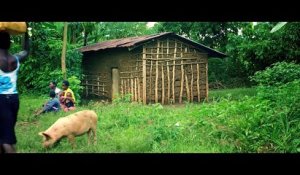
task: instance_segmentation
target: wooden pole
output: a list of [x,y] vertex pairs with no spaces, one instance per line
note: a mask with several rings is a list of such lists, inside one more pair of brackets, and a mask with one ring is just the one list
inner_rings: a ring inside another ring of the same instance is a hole
[[193,66],[191,63],[191,74],[192,72],[191,77],[191,102],[193,102],[194,95],[193,94],[193,80],[194,82],[193,78],[193,74],[194,74],[193,70]]
[[[149,87],[149,100],[151,104],[152,94],[152,74],[153,62],[151,59],[150,63],[150,75],[149,80],[150,78]],[[151,57],[152,59],[152,48],[151,50]]]
[[143,48],[143,104],[146,104],[146,49],[144,45]]
[[[170,101],[170,75],[169,70],[170,72],[169,65],[169,61],[167,61],[167,77],[168,85],[167,89],[168,87],[167,96],[167,102],[169,105]],[[169,41],[167,38],[167,56],[169,56]]]
[[134,95],[135,93],[134,97],[134,101],[137,101],[137,78],[134,78]]
[[97,94],[100,94],[100,85],[99,87],[100,83],[100,77],[99,76],[101,75],[98,75],[97,78],[97,86],[98,84],[97,91],[98,91]]
[[104,82],[101,84],[103,85],[102,90],[103,90],[102,95],[104,96],[105,89],[104,85],[105,86]]
[[190,102],[190,93],[188,80],[187,73],[185,73],[186,89],[187,97],[188,102]]
[[208,93],[209,89],[208,80],[208,63],[206,63],[206,100],[208,103]]
[[131,84],[131,93],[132,97],[131,95],[131,99],[133,102],[135,98],[134,94],[135,96],[134,91],[134,85],[133,76],[131,72],[130,78],[131,76],[130,80]]
[[197,64],[197,91],[198,95],[197,93],[198,97],[198,102],[202,101],[201,100],[201,97],[200,94],[201,96],[200,91],[200,82],[199,81],[200,77],[199,64]]
[[156,72],[155,87],[155,103],[158,103],[158,66],[159,52],[159,48],[160,44],[158,40],[157,42],[157,50],[156,59],[157,57],[156,66]]
[[138,92],[138,102],[141,102],[140,93],[140,81],[138,77],[137,79],[137,86],[138,90],[137,88]]
[[123,83],[123,79],[121,79],[121,96],[123,99],[124,95],[123,88],[124,90]]
[[128,90],[128,83],[126,78],[124,78],[124,96],[129,93]]
[[164,73],[163,64],[161,64],[162,71],[161,76],[162,74],[162,104],[164,104],[165,99],[165,95],[164,82]]
[[167,104],[171,103],[170,102],[170,75],[169,71],[170,73],[169,62],[167,62],[167,79],[168,83],[167,88],[168,88],[167,93]]
[[138,73],[137,75],[138,67],[138,63],[136,60],[135,71],[137,72],[134,73],[135,87],[135,101],[138,101],[139,96],[138,95],[138,82],[137,84],[138,75],[137,77]]
[[172,92],[173,94],[172,95],[173,99],[173,103],[177,102],[175,100],[175,68],[177,67],[175,67],[177,50],[177,43],[175,39],[174,57],[173,66],[173,70],[172,85]]
[[124,97],[127,93],[127,84],[126,79],[122,79],[124,83]]
[[[184,87],[184,73],[183,60],[181,59],[181,86],[180,90],[179,103],[182,103],[183,87],[184,89],[183,85]],[[181,57],[182,59],[182,47],[181,48]],[[180,45],[182,46],[182,44]]]
[[[103,84],[102,89],[102,94],[104,97],[105,91],[105,83],[103,81],[102,86]],[[107,78],[108,77],[104,74],[101,75],[103,75],[103,79],[106,80]],[[106,90],[106,92],[107,92],[107,91]]]
[[127,81],[127,86],[128,84],[127,88],[128,94],[131,94],[132,96],[131,91],[130,82],[130,78],[128,78]]

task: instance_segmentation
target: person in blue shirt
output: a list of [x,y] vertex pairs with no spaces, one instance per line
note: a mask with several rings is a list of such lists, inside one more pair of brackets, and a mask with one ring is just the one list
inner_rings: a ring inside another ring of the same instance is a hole
[[43,113],[52,112],[56,112],[60,110],[60,103],[58,99],[57,100],[55,91],[51,90],[49,95],[51,99],[42,107],[44,108],[35,113],[35,116],[37,116]]

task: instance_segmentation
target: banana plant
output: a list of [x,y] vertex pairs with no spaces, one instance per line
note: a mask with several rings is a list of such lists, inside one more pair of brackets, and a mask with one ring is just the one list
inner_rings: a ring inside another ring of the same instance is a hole
[[271,33],[273,33],[277,31],[287,24],[287,22],[280,22],[278,23],[272,28]]

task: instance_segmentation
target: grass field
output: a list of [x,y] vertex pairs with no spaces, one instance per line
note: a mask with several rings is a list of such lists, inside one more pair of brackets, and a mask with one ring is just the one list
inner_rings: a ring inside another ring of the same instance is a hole
[[92,109],[98,114],[97,145],[87,145],[87,135],[76,137],[77,147],[73,149],[65,138],[53,148],[47,149],[42,148],[42,137],[37,134],[47,129],[58,119],[72,113],[61,112],[45,114],[36,119],[33,114],[47,99],[47,97],[23,94],[20,99],[20,108],[16,130],[18,142],[17,146],[18,152],[25,153],[300,153],[299,131],[300,127],[300,117],[299,80],[277,87],[239,88],[235,89],[211,90],[209,96],[209,100],[199,103],[187,103],[163,106],[159,104],[144,105],[136,103],[128,103],[128,98],[116,100],[112,103],[102,103],[94,101],[86,101],[76,110]]
[[256,94],[256,89],[254,88],[236,88],[234,89],[229,89],[215,90],[211,90],[209,93],[209,100],[214,100],[212,101],[220,100],[222,98],[227,98],[233,100],[237,100],[241,99],[246,96],[255,96]]
[[[77,147],[73,150],[67,140],[63,139],[58,145],[50,149],[42,149],[42,137],[37,134],[45,130],[49,127],[59,118],[74,112],[63,112],[43,114],[37,120],[32,116],[33,112],[43,104],[47,99],[46,97],[29,95],[21,95],[20,100],[21,104],[16,127],[16,132],[18,141],[17,146],[18,152],[25,153],[118,153],[122,152],[129,153],[204,153],[234,152],[238,151],[238,142],[234,137],[230,138],[230,133],[233,132],[232,127],[226,126],[224,120],[232,114],[239,116],[244,112],[228,106],[233,106],[239,102],[234,100],[241,100],[246,96],[251,96],[255,95],[255,89],[250,88],[246,89],[237,89],[210,91],[210,103],[193,104],[187,103],[183,105],[173,105],[163,106],[159,104],[144,105],[133,103],[119,103],[107,104],[92,102],[86,105],[78,107],[78,110],[89,109],[95,110],[99,117],[98,124],[97,137],[98,141],[96,145],[87,145],[87,136],[85,135],[76,138]],[[237,120],[233,116],[229,121]],[[222,97],[223,101],[219,102]]]

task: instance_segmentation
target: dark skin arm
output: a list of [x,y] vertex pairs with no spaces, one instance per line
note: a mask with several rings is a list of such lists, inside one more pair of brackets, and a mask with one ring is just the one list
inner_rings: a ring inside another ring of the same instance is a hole
[[18,56],[20,62],[21,62],[26,58],[28,57],[30,50],[30,42],[29,38],[28,31],[24,34],[23,45],[22,43],[23,47],[23,51],[20,52],[14,55]]
[[67,95],[66,99],[68,99],[74,103],[75,103],[74,100],[74,99],[71,94],[72,93],[68,92]]

